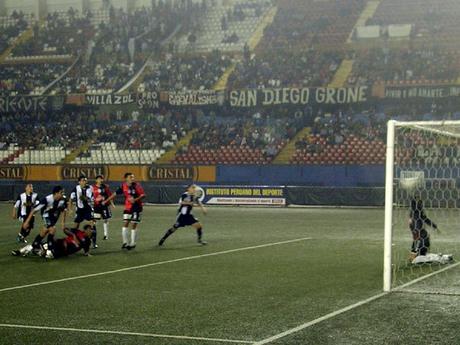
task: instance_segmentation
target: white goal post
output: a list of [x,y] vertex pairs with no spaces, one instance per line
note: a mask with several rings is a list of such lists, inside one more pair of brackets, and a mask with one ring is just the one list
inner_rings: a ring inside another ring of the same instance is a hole
[[[431,202],[428,208],[430,212],[435,214],[435,218],[444,221],[443,212],[449,212],[449,226],[458,220],[458,215],[451,210],[459,211],[458,185],[460,165],[457,160],[458,152],[456,148],[460,142],[460,121],[401,121],[389,120],[387,127],[387,139],[385,177],[385,206],[384,241],[383,290],[389,293],[395,286],[394,277],[396,270],[407,264],[407,258],[402,265],[403,259],[400,253],[399,262],[395,262],[394,254],[395,248],[395,227],[398,227],[398,241],[404,245],[405,235],[410,244],[410,233],[407,225],[409,217],[409,206],[415,198],[416,193],[420,193],[425,199],[435,198],[439,195],[439,202],[435,205]],[[420,152],[425,147],[428,152],[422,159]],[[450,193],[450,189],[455,189],[453,196],[445,197],[445,193]],[[445,150],[454,150],[455,154],[449,153],[445,155]],[[438,171],[426,176],[424,171]],[[434,153],[434,147],[439,149],[440,154]],[[445,250],[452,250],[447,245]],[[405,277],[405,279],[415,279],[412,277]]]

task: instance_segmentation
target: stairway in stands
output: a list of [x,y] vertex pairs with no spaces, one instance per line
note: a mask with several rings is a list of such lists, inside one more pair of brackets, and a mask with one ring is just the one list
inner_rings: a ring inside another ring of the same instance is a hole
[[1,54],[0,55],[0,64],[4,62],[6,59],[11,53],[14,48],[19,44],[28,40],[32,38],[33,34],[33,30],[32,27],[30,27],[26,30],[14,40],[10,46]]
[[170,164],[171,162],[175,157],[179,149],[185,146],[188,146],[193,136],[197,131],[197,129],[192,129],[194,130],[189,131],[184,137],[177,142],[175,146],[170,149],[162,156],[157,160],[156,164]]
[[381,0],[372,0],[367,3],[359,17],[352,30],[347,40],[347,43],[351,43],[353,35],[355,28],[362,26],[366,26],[366,22],[371,18],[373,17],[377,9],[380,4]]
[[93,143],[94,141],[94,139],[90,139],[77,148],[73,150],[62,159],[61,164],[69,164],[73,161],[83,152],[87,151]]
[[305,128],[298,132],[294,138],[288,142],[275,158],[272,163],[275,164],[289,164],[294,153],[295,153],[296,149],[296,142],[303,138],[304,137],[309,135],[311,131],[311,127],[305,127]]
[[[248,41],[249,50],[251,51],[255,50],[255,49],[262,39],[263,38],[263,34],[266,28],[272,23],[277,12],[277,7],[273,7],[267,12]],[[236,63],[231,64],[224,73],[214,86],[213,89],[216,90],[224,90],[226,89],[229,76],[232,74],[236,66]]]
[[344,59],[341,63],[328,87],[332,88],[336,88],[343,87],[346,83],[347,80],[349,76],[352,71],[354,60],[352,60]]

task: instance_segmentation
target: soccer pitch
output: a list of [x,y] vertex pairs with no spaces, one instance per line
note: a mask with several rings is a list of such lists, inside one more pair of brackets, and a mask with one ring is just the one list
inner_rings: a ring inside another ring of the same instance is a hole
[[[0,264],[2,268],[0,284],[0,344],[168,344],[180,345],[203,344],[399,344],[459,344],[458,327],[460,320],[460,294],[432,294],[397,292],[382,295],[383,209],[262,208],[210,208],[207,217],[195,212],[202,222],[208,246],[198,247],[193,228],[180,229],[159,249],[156,244],[166,229],[174,222],[176,207],[146,206],[144,212],[137,249],[129,252],[121,251],[121,207],[117,207],[110,225],[110,240],[101,241],[102,224],[99,225],[99,247],[90,258],[79,254],[71,257],[47,262],[40,257],[16,258],[9,253],[17,247],[15,239],[19,223],[10,218],[11,206],[3,204],[0,209],[2,224],[0,228]],[[460,276],[460,267],[451,267],[449,275]],[[410,245],[410,233],[407,233],[407,249]],[[34,235],[42,220],[38,218]]]

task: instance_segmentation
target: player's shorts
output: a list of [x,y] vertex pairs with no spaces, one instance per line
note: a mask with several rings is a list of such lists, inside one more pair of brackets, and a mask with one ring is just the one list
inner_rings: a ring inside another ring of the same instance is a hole
[[99,220],[103,219],[104,220],[112,218],[112,215],[110,207],[106,205],[102,205],[100,206],[96,206],[94,209],[94,218],[95,220]]
[[94,220],[94,213],[92,209],[88,208],[85,208],[81,209],[77,209],[76,214],[74,220],[75,223],[80,223],[84,221],[90,221]]
[[46,228],[50,228],[55,226],[58,220],[58,218],[53,215],[45,214],[42,216],[44,223],[44,224]]
[[175,228],[178,228],[192,225],[199,222],[200,221],[191,214],[186,214],[188,215],[179,214],[174,225]]
[[[32,216],[32,217],[29,223],[29,229],[33,229],[34,227],[35,216]],[[24,216],[21,216],[18,218],[22,223],[27,219],[28,215]]]
[[141,216],[142,212],[140,211],[132,211],[124,210],[123,215],[123,220],[138,224],[139,223],[141,222]]

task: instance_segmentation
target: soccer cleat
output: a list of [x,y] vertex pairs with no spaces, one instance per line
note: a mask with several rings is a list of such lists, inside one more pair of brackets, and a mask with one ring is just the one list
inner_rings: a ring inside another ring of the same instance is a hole
[[136,248],[136,245],[129,245],[125,248],[128,250],[132,250]]
[[99,248],[98,247],[98,245],[97,244],[93,244],[92,248],[95,249]]
[[198,240],[198,244],[203,246],[208,244],[206,241],[202,240]]
[[19,234],[18,234],[16,238],[16,242],[19,243],[27,243],[27,241],[24,237],[23,235]]
[[104,236],[103,239],[104,240],[108,240],[108,236]]
[[161,239],[158,244],[158,246],[161,246],[159,247],[163,246],[163,245],[165,241],[164,239]]
[[14,250],[10,253],[14,256],[20,256],[21,254],[19,250]]
[[127,243],[123,243],[123,244],[121,248],[122,249],[128,249],[128,247],[129,247]]

